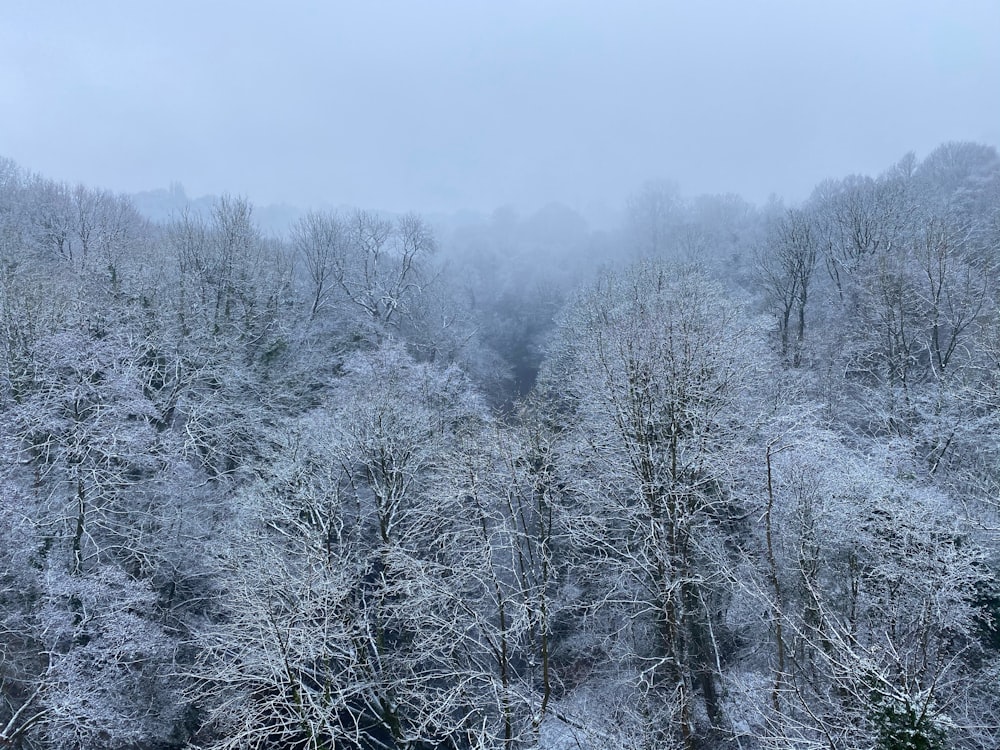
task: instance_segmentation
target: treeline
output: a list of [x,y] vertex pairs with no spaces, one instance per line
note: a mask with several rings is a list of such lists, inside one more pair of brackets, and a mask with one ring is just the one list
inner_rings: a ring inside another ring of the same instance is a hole
[[566,208],[551,207],[523,220],[510,212],[436,233],[423,218],[362,211],[309,213],[281,240],[263,236],[245,199],[220,198],[211,211],[148,222],[124,195],[54,183],[0,159],[0,744],[20,748],[664,748],[993,749],[1000,733],[1000,558],[1000,287],[1000,158],[990,146],[946,143],[920,162],[910,155],[881,175],[824,182],[800,207],[753,206],[733,196],[684,199],[669,185],[651,182],[630,198],[621,230],[597,233]]

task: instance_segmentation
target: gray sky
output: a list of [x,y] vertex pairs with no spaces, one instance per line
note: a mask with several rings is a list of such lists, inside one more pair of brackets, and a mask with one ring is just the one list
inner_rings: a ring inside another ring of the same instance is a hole
[[257,2],[253,0],[0,0],[0,153],[49,177],[126,191],[163,187],[176,179],[192,194],[243,192],[256,202],[343,203],[398,210],[487,209],[507,203],[529,208],[556,199],[582,210],[595,203],[617,206],[647,178],[674,179],[685,193],[737,192],[759,203],[772,192],[798,201],[822,178],[879,171],[911,149],[921,157],[944,140],[973,140],[1000,146],[1000,3],[995,0],[816,0],[697,0],[648,2],[568,0],[386,0]]

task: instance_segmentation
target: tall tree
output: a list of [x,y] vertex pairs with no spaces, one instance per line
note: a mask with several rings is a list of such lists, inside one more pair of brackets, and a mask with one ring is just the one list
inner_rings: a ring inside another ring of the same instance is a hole
[[[594,608],[614,610],[622,627],[605,635],[624,648],[624,665],[635,671],[635,691],[650,742],[680,742],[684,747],[695,748],[709,727],[725,729],[720,695],[718,598],[726,594],[720,589],[719,548],[734,501],[727,490],[730,459],[753,419],[745,401],[758,367],[766,360],[761,327],[716,284],[693,270],[649,263],[603,279],[570,308],[561,331],[562,358],[550,373],[548,383],[560,385],[574,414],[564,450],[575,464],[565,470],[581,499],[577,532],[584,548],[601,560],[600,566],[584,562],[580,575],[591,583]],[[709,722],[706,727],[697,719],[699,698]]]
[[769,306],[777,318],[782,358],[790,358],[792,365],[798,367],[801,363],[806,334],[807,309],[814,275],[819,259],[819,245],[809,216],[801,210],[790,210],[770,226],[765,246],[757,252],[756,274],[766,294]]

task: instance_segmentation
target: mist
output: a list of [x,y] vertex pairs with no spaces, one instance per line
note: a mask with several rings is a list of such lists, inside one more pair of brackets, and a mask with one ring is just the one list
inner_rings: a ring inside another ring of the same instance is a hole
[[930,3],[677,3],[297,2],[277,10],[250,3],[7,2],[0,20],[0,746],[14,750],[652,750],[996,750],[1000,733],[1000,140],[1000,5]]
[[360,205],[393,211],[489,211],[504,204],[530,211],[556,200],[588,216],[620,208],[627,194],[649,179],[671,179],[687,194],[736,193],[758,204],[774,193],[795,203],[831,174],[874,173],[911,150],[922,156],[946,140],[1000,143],[1000,9],[995,3],[847,2],[823,6],[793,2],[629,3],[524,2],[318,3],[201,3],[185,0],[158,7],[102,1],[87,3],[6,2],[0,41],[0,153],[53,178],[135,193],[181,182],[191,196],[228,192],[246,195],[257,204]]

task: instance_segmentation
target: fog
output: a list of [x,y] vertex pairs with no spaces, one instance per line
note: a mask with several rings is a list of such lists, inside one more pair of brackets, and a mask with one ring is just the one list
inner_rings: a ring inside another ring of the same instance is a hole
[[180,181],[190,195],[238,192],[258,203],[361,205],[392,210],[487,210],[506,204],[530,210],[555,199],[587,215],[620,207],[626,195],[647,179],[672,179],[686,194],[734,192],[759,203],[773,193],[798,201],[821,179],[854,172],[876,173],[910,150],[922,157],[944,140],[1000,143],[1000,6],[991,0],[952,2],[754,2],[463,2],[275,3],[177,1],[168,4],[5,0],[0,40],[0,153],[49,177],[125,191],[149,190]]
[[570,750],[778,750],[998,750],[1000,726],[1000,2],[888,2],[589,2],[562,0],[293,0],[280,5],[216,0],[0,0],[0,747],[15,750]]

